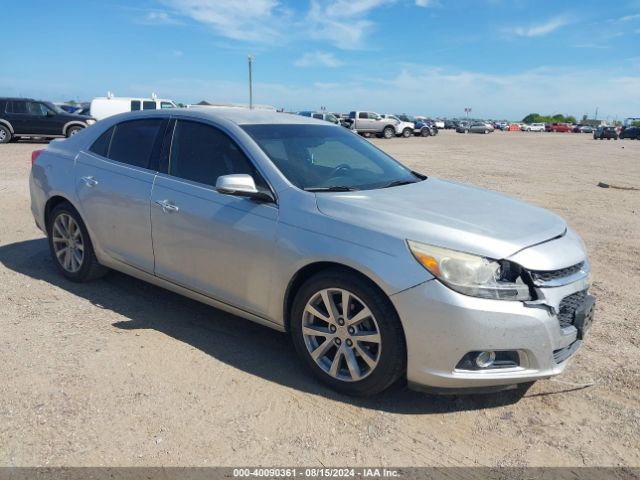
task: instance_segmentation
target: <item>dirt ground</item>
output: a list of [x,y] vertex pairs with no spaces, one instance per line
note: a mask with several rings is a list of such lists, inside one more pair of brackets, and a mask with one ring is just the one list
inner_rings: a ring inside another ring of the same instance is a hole
[[594,141],[589,134],[497,133],[486,135],[464,135],[446,131],[436,137],[373,141],[418,171],[499,190],[559,213],[583,236],[591,256],[598,307],[596,321],[587,342],[561,377],[538,382],[527,391],[468,397],[436,397],[399,389],[371,399],[354,399],[335,394],[313,380],[296,357],[286,336],[115,272],[95,283],[76,285],[56,274],[43,235],[36,229],[29,208],[28,177],[31,151],[40,144],[0,144],[0,466],[103,466],[168,465],[443,466],[640,466],[640,192],[598,188],[599,182],[640,188],[640,141]]

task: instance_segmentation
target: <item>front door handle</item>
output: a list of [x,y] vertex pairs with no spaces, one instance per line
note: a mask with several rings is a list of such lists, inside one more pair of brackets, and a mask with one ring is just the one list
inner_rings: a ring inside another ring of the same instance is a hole
[[169,200],[164,200],[160,201],[156,201],[155,203],[160,206],[165,213],[172,213],[177,212],[179,211],[179,207],[178,207],[173,203]]
[[96,180],[94,176],[84,176],[86,177],[81,177],[81,180],[89,187],[93,187],[97,185],[98,185],[99,182]]

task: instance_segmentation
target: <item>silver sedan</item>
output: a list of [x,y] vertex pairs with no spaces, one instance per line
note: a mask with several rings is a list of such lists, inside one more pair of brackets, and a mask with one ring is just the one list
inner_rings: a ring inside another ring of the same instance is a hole
[[77,282],[94,280],[112,268],[289,334],[303,362],[322,381],[340,392],[357,395],[373,395],[402,380],[415,388],[441,391],[501,388],[559,374],[582,343],[593,318],[594,299],[589,294],[590,268],[582,241],[559,216],[501,194],[432,177],[411,170],[365,140],[343,128],[321,121],[281,113],[240,109],[191,109],[126,113],[106,119],[66,140],[52,142],[45,151],[35,152],[30,179],[31,207],[36,223],[48,236],[52,259],[62,275]]

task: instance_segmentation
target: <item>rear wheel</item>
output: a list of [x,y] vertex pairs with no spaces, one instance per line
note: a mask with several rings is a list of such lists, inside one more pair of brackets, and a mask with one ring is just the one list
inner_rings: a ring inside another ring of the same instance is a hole
[[354,395],[372,395],[383,391],[403,376],[406,366],[406,349],[403,331],[396,313],[386,296],[367,281],[352,273],[341,271],[326,271],[313,276],[298,291],[292,307],[290,329],[294,345],[298,354],[321,381],[339,392]]
[[0,144],[10,142],[12,138],[12,135],[8,127],[4,126],[5,125],[0,125]]
[[87,230],[78,212],[69,203],[62,203],[54,208],[51,213],[47,229],[50,251],[55,264],[66,278],[76,282],[85,282],[100,278],[108,272],[107,268],[99,264],[97,259]]

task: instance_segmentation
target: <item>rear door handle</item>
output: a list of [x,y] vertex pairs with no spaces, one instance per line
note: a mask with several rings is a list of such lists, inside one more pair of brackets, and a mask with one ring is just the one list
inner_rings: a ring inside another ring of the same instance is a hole
[[85,186],[92,187],[97,186],[99,182],[96,180],[94,176],[86,176],[81,178],[81,180],[87,185]]
[[163,200],[161,201],[156,201],[155,203],[160,206],[165,213],[172,213],[177,212],[179,211],[179,207],[174,204],[169,200]]

